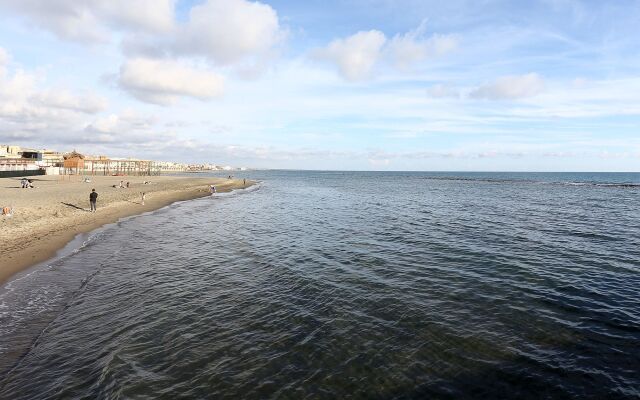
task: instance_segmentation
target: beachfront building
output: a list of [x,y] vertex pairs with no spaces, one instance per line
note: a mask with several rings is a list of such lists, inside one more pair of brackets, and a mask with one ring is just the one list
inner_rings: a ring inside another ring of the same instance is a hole
[[97,157],[91,157],[85,160],[85,172],[95,175],[125,175],[144,176],[159,175],[160,171],[155,162],[151,160],[145,160],[130,158],[109,158],[105,156],[99,156]]
[[156,164],[160,171],[165,172],[171,172],[175,173],[180,172],[184,172],[189,170],[189,165],[181,163],[161,161],[157,161]]
[[40,155],[39,156],[41,162],[46,166],[52,166],[59,167],[63,165],[64,157],[62,153],[52,150],[48,149],[44,149],[39,151]]
[[2,176],[36,175],[45,174],[54,174],[59,173],[59,168],[62,167],[63,159],[62,154],[53,150],[45,149],[35,149],[12,145],[0,145],[0,171],[4,172]]
[[37,150],[22,148],[20,146],[0,145],[0,177],[30,176],[37,175],[42,175],[45,173],[37,162]]
[[21,158],[21,147],[19,146],[5,145],[0,145],[0,158]]
[[154,161],[129,158],[110,158],[104,155],[96,156],[83,155],[74,151],[65,155],[64,168],[64,174],[79,175],[100,175],[123,176],[141,176],[160,175],[160,170]]
[[25,148],[20,146],[0,145],[0,159],[6,159],[8,158],[33,160],[39,162],[44,162],[49,164],[62,163],[63,159],[63,154],[49,149],[39,149]]
[[41,174],[54,175],[137,175],[141,176],[158,175],[162,173],[177,173],[224,170],[228,171],[236,169],[229,166],[223,167],[211,163],[195,164],[189,164],[165,161],[156,161],[131,158],[112,158],[105,155],[88,155],[73,151],[65,154],[49,149],[35,149],[12,145],[0,145],[0,171],[9,171],[15,176],[22,174],[37,175]]

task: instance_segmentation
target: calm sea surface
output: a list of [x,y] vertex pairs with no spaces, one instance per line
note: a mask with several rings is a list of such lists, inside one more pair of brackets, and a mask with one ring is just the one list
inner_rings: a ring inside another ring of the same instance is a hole
[[80,239],[65,256],[28,272],[0,288],[0,399],[99,398],[333,399],[586,398],[603,399],[640,398],[640,174],[384,173],[270,171],[245,173],[262,184],[249,190],[182,203],[113,224]]

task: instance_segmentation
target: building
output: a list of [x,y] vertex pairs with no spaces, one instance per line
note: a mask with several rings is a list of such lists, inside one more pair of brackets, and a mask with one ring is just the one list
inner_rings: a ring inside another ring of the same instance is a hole
[[0,145],[0,177],[32,176],[35,175],[44,175],[45,172],[37,162],[38,157],[37,152],[30,149],[24,149],[19,146],[4,145]]
[[19,146],[5,145],[0,145],[0,158],[21,158],[21,147]]
[[5,172],[4,176],[9,176],[8,173],[15,174],[10,176],[20,176],[20,174],[27,174],[36,175],[40,174],[55,175],[62,174],[85,175],[158,175],[162,173],[175,173],[223,170],[230,171],[236,169],[229,166],[223,167],[211,163],[205,164],[190,164],[162,161],[143,160],[134,158],[111,158],[105,155],[86,155],[73,151],[65,154],[49,149],[39,149],[25,148],[13,145],[0,145],[0,172]]
[[44,163],[48,166],[62,166],[64,159],[64,157],[62,153],[52,150],[46,149],[42,149],[44,150],[40,150],[40,154],[41,160]]

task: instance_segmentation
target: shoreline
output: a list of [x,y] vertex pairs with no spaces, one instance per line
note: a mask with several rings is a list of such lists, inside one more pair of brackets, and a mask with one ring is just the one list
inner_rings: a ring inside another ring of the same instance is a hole
[[[0,201],[13,201],[12,205],[16,210],[12,218],[0,216],[0,284],[4,284],[23,271],[51,259],[79,234],[90,232],[124,218],[157,210],[177,202],[209,196],[209,185],[215,185],[217,192],[222,193],[253,186],[255,181],[247,181],[245,187],[242,180],[229,180],[225,178],[153,177],[100,177],[90,177],[94,182],[87,184],[80,181],[68,182],[60,182],[58,177],[51,178],[43,177],[36,184],[36,189],[20,189],[19,178],[0,178]],[[97,213],[88,212],[88,192],[94,185],[99,194]],[[135,182],[130,189],[117,189],[110,187],[123,179]],[[145,204],[141,205],[140,196],[142,190],[146,192]],[[141,181],[148,179],[154,182],[153,186],[142,185]],[[63,201],[71,196],[81,199],[72,203]],[[39,196],[37,201],[27,196],[35,196]],[[14,188],[19,189],[14,192],[7,191]]]

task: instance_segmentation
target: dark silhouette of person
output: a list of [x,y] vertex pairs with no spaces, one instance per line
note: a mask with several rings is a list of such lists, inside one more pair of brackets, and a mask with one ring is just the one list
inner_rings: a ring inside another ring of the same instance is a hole
[[96,189],[92,189],[92,191],[89,196],[91,212],[96,212],[96,205],[98,194],[95,190]]

